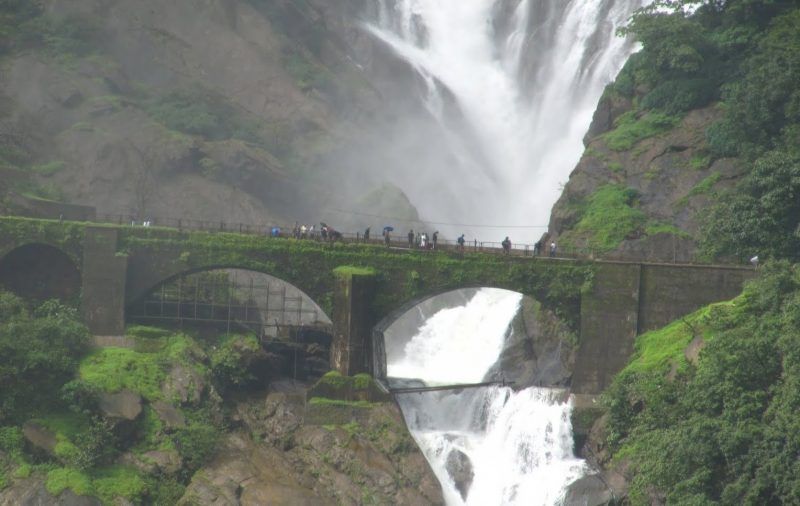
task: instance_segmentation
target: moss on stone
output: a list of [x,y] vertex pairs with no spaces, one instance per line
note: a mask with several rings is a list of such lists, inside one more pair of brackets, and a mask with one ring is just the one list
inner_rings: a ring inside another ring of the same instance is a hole
[[88,384],[104,392],[115,393],[125,389],[138,393],[150,401],[162,399],[161,384],[166,376],[162,363],[159,359],[158,354],[143,353],[123,348],[103,348],[93,352],[82,361],[79,368],[80,378]]
[[628,151],[639,142],[669,130],[677,125],[681,118],[661,113],[651,112],[639,117],[636,111],[629,111],[616,119],[614,123],[615,129],[603,135],[608,147],[615,151]]
[[342,277],[365,276],[372,276],[376,275],[376,270],[372,268],[368,267],[344,266],[339,266],[333,271],[336,276]]
[[139,503],[147,488],[146,483],[137,470],[128,467],[118,466],[113,466],[96,470],[91,477],[95,495],[99,498],[106,504],[112,504],[117,497],[121,497],[126,499],[135,503]]
[[91,478],[85,473],[76,469],[70,468],[57,468],[48,472],[45,486],[48,492],[53,496],[57,496],[66,489],[70,489],[77,495],[90,496],[94,494]]

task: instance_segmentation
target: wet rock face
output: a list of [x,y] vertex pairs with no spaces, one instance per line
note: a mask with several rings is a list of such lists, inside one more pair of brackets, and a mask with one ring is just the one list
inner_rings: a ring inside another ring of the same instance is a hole
[[287,388],[241,401],[235,407],[232,418],[241,429],[226,438],[213,461],[196,474],[179,504],[260,505],[333,505],[388,504],[413,506],[443,503],[440,485],[403,424],[402,416],[395,405],[387,403],[372,403],[358,420],[349,423],[318,425],[304,421],[304,390]]
[[570,505],[595,506],[599,506],[611,504],[614,496],[611,490],[599,475],[589,475],[581,478],[572,483],[568,488],[564,500],[564,504]]
[[0,492],[0,506],[101,506],[102,502],[96,498],[76,495],[71,490],[67,489],[57,496],[52,496],[47,490],[43,481],[37,477],[19,481]]
[[583,204],[603,186],[614,185],[635,190],[637,197],[634,207],[644,213],[646,220],[664,225],[660,231],[648,233],[647,227],[641,227],[624,238],[616,249],[599,254],[604,258],[686,262],[695,259],[697,252],[697,239],[701,231],[701,224],[709,206],[714,202],[714,193],[735,186],[743,174],[742,168],[736,159],[711,159],[708,155],[705,131],[720,116],[720,110],[714,106],[690,111],[671,129],[636,142],[628,149],[612,149],[605,135],[615,129],[614,121],[623,114],[634,110],[630,101],[607,93],[599,103],[591,126],[584,140],[586,149],[552,210],[547,236],[560,244],[559,237],[572,243],[570,247],[591,249],[590,239],[586,232],[577,229]]
[[568,327],[551,312],[542,308],[540,303],[529,297],[525,297],[522,302],[520,311],[512,323],[512,330],[498,361],[487,374],[486,380],[497,380],[501,378],[508,382],[513,382],[515,388],[525,388],[531,386],[558,387],[569,385],[574,363],[574,337]]
[[453,479],[456,488],[461,495],[462,499],[466,500],[474,478],[474,472],[471,461],[467,455],[460,451],[456,450],[452,450],[447,458],[446,465],[446,469],[449,475]]

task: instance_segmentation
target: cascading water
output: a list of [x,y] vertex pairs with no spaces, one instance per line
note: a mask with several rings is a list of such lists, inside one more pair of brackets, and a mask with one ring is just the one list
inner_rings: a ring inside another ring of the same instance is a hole
[[[420,167],[415,170],[411,159],[407,171],[393,175],[428,219],[473,224],[545,225],[563,183],[583,152],[582,140],[604,86],[613,79],[635,46],[614,34],[635,9],[649,2],[645,0],[375,0],[379,5],[377,18],[365,27],[414,68],[427,85],[422,98],[428,110],[442,125],[450,152],[457,158],[446,167]],[[510,233],[504,229],[494,230],[460,227],[449,232],[489,239]],[[539,237],[543,229],[513,230],[519,240]],[[437,198],[444,189],[459,196],[456,200]],[[448,113],[446,104],[454,99],[458,113]]]
[[[558,505],[568,484],[580,477],[586,469],[583,462],[573,456],[570,417],[571,405],[560,390],[529,388],[516,392],[507,387],[493,387],[458,391],[399,394],[398,401],[411,431],[440,481],[448,505],[490,506],[495,505]],[[500,356],[512,321],[519,310],[521,295],[498,289],[481,289],[463,306],[442,310],[431,316],[405,345],[403,351],[387,356],[387,371],[390,383],[405,383],[412,379],[428,384],[458,384],[482,382]]]

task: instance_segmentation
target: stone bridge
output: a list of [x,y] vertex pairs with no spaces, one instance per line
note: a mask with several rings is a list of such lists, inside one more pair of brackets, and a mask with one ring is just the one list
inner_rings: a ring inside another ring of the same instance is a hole
[[294,285],[317,303],[333,319],[332,367],[347,375],[367,371],[380,377],[385,374],[382,331],[395,317],[426,298],[461,288],[485,286],[512,290],[535,298],[569,324],[578,335],[580,344],[572,386],[576,393],[599,393],[629,359],[636,334],[659,327],[709,303],[732,298],[740,293],[744,281],[755,273],[749,268],[730,266],[650,264],[500,256],[492,254],[395,250],[376,245],[342,244],[224,233],[186,232],[164,228],[92,225],[81,223],[2,217],[0,221],[0,285],[29,296],[71,298],[80,303],[86,324],[95,336],[123,335],[127,308],[162,284],[187,274],[221,268],[237,268],[272,275]]

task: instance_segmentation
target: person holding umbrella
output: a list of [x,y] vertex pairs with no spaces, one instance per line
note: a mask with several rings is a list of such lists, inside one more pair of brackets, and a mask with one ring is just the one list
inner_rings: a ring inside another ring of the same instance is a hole
[[390,233],[395,229],[391,226],[384,226],[383,231],[384,242],[387,248],[390,246]]

